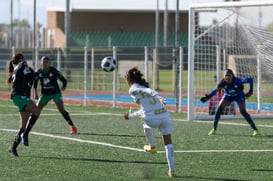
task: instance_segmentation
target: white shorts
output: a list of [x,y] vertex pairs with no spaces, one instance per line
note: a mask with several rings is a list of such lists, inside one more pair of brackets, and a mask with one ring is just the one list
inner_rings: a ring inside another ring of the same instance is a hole
[[154,118],[144,119],[144,128],[158,128],[161,136],[165,135],[172,134],[174,129],[173,128],[172,123],[169,117],[169,116],[157,118],[157,116],[152,117]]

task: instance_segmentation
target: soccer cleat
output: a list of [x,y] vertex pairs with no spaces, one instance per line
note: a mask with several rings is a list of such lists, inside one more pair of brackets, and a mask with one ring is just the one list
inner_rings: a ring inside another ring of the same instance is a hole
[[254,130],[252,136],[259,136],[261,134],[257,131],[259,130]]
[[168,174],[169,177],[171,178],[176,176],[174,171],[169,171]]
[[208,135],[216,135],[216,131],[217,130],[213,129],[209,131]]
[[17,148],[9,147],[9,150],[8,150],[13,156],[18,157],[19,156],[16,149]]
[[28,137],[29,136],[24,134],[20,137],[22,137],[22,142],[24,146],[29,146]]
[[70,130],[70,134],[76,134],[77,132],[77,128],[75,126],[71,126]]
[[154,147],[149,146],[151,145],[144,145],[144,150],[145,152],[149,152],[153,154],[156,154],[157,152],[156,148]]

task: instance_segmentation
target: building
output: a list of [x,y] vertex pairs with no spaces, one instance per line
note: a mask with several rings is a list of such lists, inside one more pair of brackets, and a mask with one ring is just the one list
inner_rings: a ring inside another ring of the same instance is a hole
[[[155,10],[128,9],[109,9],[105,10],[99,9],[72,9],[70,13],[70,33],[69,46],[82,46],[86,45],[93,46],[153,46],[155,41],[155,28],[156,16]],[[47,12],[46,43],[46,48],[50,48],[65,47],[65,10],[56,10],[52,9]],[[175,10],[168,11],[168,23],[167,28],[168,36],[168,42],[167,46],[174,46],[175,22]],[[184,10],[180,12],[180,28],[182,44],[187,42],[188,22],[188,12]],[[159,45],[163,47],[163,30],[165,25],[164,22],[165,11],[160,10],[159,15],[159,28],[160,38]]]

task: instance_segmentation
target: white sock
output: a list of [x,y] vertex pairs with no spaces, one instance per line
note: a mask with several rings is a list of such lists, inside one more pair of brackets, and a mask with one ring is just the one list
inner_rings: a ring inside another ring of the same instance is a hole
[[153,129],[152,128],[148,128],[144,126],[144,131],[146,138],[147,143],[152,147],[156,147],[155,146],[153,134]]
[[173,145],[171,144],[167,144],[169,145],[165,145],[166,155],[167,160],[169,168],[169,171],[174,171],[174,152]]

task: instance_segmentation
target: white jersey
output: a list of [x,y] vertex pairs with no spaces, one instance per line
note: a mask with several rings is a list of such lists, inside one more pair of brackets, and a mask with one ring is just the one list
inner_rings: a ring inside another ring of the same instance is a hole
[[141,116],[142,117],[145,119],[155,118],[160,118],[169,117],[169,113],[167,111],[165,106],[162,102],[161,99],[165,99],[161,96],[160,96],[158,92],[150,88],[134,83],[130,88],[129,91],[130,96],[133,98],[136,103],[140,105],[140,109],[138,112],[134,113],[136,115],[131,115],[131,117],[137,116]]

